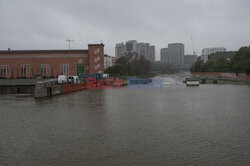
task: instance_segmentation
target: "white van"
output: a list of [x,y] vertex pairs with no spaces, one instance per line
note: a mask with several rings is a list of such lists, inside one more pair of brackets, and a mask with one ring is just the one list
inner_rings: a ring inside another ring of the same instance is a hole
[[58,84],[63,84],[67,83],[67,81],[68,77],[65,75],[59,75],[58,78]]
[[69,77],[68,75],[67,82],[71,84],[72,83],[74,83],[74,78],[71,74]]
[[77,84],[75,83],[80,83],[80,81],[78,77],[79,76],[73,76],[74,83]]

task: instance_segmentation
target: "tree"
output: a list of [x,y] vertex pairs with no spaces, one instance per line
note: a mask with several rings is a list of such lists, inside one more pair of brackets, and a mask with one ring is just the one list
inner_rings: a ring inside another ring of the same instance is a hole
[[220,72],[233,71],[239,73],[241,72],[244,73],[250,74],[250,46],[248,47],[243,47],[239,49],[239,50],[233,58],[230,59],[232,60],[228,60],[222,56],[219,57],[214,60],[212,59],[209,60],[205,63],[200,59],[197,60],[196,63],[194,63],[191,69],[191,72]]
[[110,74],[112,73],[113,74],[119,72],[117,71],[121,72],[118,74],[123,75],[128,75],[132,76],[137,75],[137,76],[148,75],[150,71],[151,65],[150,61],[149,61],[142,56],[139,56],[138,53],[128,53],[118,59],[117,58],[116,65],[112,67],[107,69],[106,72]]
[[226,58],[222,57],[217,57],[219,58],[216,58],[215,62],[215,66],[213,67],[216,67],[212,70],[214,71],[221,72],[225,71],[230,68],[230,64],[228,60]]
[[207,63],[203,64],[205,65],[206,71],[210,72],[214,71],[216,67],[214,66],[216,65],[214,60],[208,60]]
[[232,59],[231,63],[232,69],[238,73],[240,72],[244,72],[248,74],[250,74],[250,46],[246,47],[244,47],[240,48],[238,52],[236,54]]
[[111,75],[122,75],[124,73],[122,65],[113,65],[115,66],[108,67],[105,72],[110,74]]
[[199,58],[198,59],[193,65],[191,68],[191,72],[204,72],[205,70],[205,68],[204,61]]

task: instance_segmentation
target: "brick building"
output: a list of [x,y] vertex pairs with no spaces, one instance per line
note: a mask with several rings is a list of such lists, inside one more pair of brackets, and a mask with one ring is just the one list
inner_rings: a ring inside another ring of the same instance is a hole
[[40,75],[44,77],[56,77],[61,74],[66,75],[79,75],[83,73],[89,74],[98,73],[104,73],[104,44],[89,44],[87,50],[25,50],[10,50],[0,51],[0,78],[29,78]]

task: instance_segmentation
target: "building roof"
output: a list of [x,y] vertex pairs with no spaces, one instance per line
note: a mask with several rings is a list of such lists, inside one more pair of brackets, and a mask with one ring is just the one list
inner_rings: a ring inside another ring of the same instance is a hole
[[102,43],[98,44],[88,44],[88,46],[104,46],[104,44]]
[[104,57],[112,57],[106,54],[104,54]]
[[0,54],[11,54],[26,53],[77,53],[88,52],[88,50],[86,49],[72,49],[70,50],[0,50]]

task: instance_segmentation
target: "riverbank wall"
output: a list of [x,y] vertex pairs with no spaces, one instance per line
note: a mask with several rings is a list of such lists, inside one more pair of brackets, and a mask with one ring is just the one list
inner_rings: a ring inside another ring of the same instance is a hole
[[30,94],[34,93],[36,82],[45,81],[49,79],[0,79],[0,94],[15,94],[22,93],[22,94],[26,93]]
[[65,84],[63,85],[57,84],[57,80],[56,79],[52,79],[47,81],[37,82],[35,86],[34,97],[37,98],[49,97],[59,95],[68,93],[78,91],[87,89],[86,88],[86,83],[72,84]]
[[193,77],[198,78],[201,80],[209,80],[205,82],[213,81],[211,82],[217,81],[217,83],[221,83],[222,84],[226,83],[241,84],[250,84],[250,74],[242,73],[236,73],[218,72],[195,72],[191,74]]

